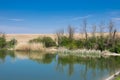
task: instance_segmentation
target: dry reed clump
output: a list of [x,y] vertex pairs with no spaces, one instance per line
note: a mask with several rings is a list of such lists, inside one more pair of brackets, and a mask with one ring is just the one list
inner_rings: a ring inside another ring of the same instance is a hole
[[18,43],[15,47],[15,50],[18,51],[43,51],[44,49],[44,45],[41,43],[33,43],[21,42],[22,43]]
[[41,43],[30,43],[30,50],[35,51],[44,51],[44,49],[45,49],[43,44]]

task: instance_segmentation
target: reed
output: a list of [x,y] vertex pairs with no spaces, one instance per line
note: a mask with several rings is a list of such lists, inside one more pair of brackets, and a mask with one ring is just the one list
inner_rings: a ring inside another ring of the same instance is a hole
[[61,57],[73,56],[80,57],[101,57],[102,55],[101,51],[97,50],[88,50],[84,49],[80,50],[82,49],[74,50],[70,50],[65,49],[61,50],[58,50],[58,55]]
[[41,43],[33,43],[21,42],[22,43],[18,43],[15,47],[15,50],[18,51],[43,51],[44,49],[44,45]]

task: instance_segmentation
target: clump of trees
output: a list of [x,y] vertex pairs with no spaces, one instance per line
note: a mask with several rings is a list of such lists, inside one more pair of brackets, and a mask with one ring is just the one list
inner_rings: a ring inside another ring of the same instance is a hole
[[[120,53],[120,37],[117,36],[117,30],[114,25],[114,22],[110,21],[109,24],[110,25],[105,26],[105,25],[102,21],[98,27],[95,25],[93,25],[91,29],[92,29],[92,31],[88,33],[87,20],[85,20],[87,19],[83,20],[82,32],[83,35],[84,33],[84,37],[83,38],[75,39],[74,37],[75,31],[74,27],[68,26],[68,36],[65,35],[65,33],[62,33],[65,31],[60,32],[60,31],[56,33],[58,42],[57,42],[59,47],[65,47],[69,49],[85,49],[83,48],[88,49],[94,49],[103,51],[104,50],[108,50],[112,52]],[[107,27],[106,30],[105,32],[105,27]]]
[[6,42],[7,43],[5,38],[5,34],[0,34],[0,50],[6,48],[6,44],[7,46]]
[[17,40],[14,38],[12,39],[11,40],[7,42],[7,47],[10,48],[15,48],[13,47],[17,44]]
[[77,33],[76,32],[75,28],[69,25],[67,29],[67,33],[65,33],[63,29],[60,30],[56,32],[56,36],[57,36],[55,40],[54,41],[51,37],[47,37],[39,38],[41,37],[28,41],[31,42],[40,42],[44,43],[45,47],[54,47],[52,46],[60,47],[64,47],[70,49],[93,49],[102,51],[107,50],[111,51],[112,52],[120,53],[120,37],[118,36],[117,35],[117,30],[115,26],[113,21],[110,21],[108,25],[105,25],[105,23],[101,22],[99,26],[95,25],[95,24],[90,28],[87,24],[87,20],[85,19],[84,18],[81,28],[82,34],[81,32],[80,37],[83,37],[81,38],[76,38],[73,36]]
[[7,49],[8,48],[12,48],[17,44],[17,40],[15,39],[11,39],[10,41],[6,41],[5,34],[1,33],[0,36],[0,50]]

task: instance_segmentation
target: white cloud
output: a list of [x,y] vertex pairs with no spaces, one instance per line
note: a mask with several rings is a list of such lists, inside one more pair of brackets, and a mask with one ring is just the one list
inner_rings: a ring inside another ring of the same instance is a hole
[[69,22],[73,21],[71,22],[80,20],[85,19],[86,19],[92,16],[93,15],[88,15],[86,16],[82,16],[74,17],[69,19],[65,19],[61,21],[58,21],[58,23]]
[[119,15],[120,13],[120,11],[112,11],[108,13],[111,15]]
[[117,18],[112,18],[113,21],[120,21],[120,17],[115,17]]
[[10,21],[15,21],[19,22],[20,21],[24,21],[24,19],[7,19]]
[[76,17],[70,20],[78,20],[91,17],[93,15],[89,15],[81,17]]
[[13,18],[1,17],[0,15],[0,20],[9,21],[13,21],[20,22],[25,20],[23,19],[17,18]]

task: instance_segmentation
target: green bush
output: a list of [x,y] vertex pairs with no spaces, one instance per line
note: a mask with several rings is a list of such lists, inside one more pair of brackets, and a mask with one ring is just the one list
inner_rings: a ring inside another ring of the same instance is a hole
[[42,42],[42,40],[39,36],[38,38],[33,39],[29,41],[31,43],[36,42],[34,43]]
[[80,39],[79,40],[75,40],[75,41],[77,48],[84,48],[84,40]]
[[11,39],[11,40],[7,42],[7,46],[8,48],[12,48],[17,44],[17,40],[15,39]]
[[77,48],[76,41],[76,40],[68,38],[64,36],[61,38],[60,44],[59,42],[59,46],[68,48],[69,49],[73,49]]
[[0,37],[0,49],[2,49],[6,47],[6,40],[4,35]]
[[120,43],[117,44],[109,49],[111,52],[120,53]]
[[49,47],[56,46],[56,44],[54,40],[52,38],[48,37],[44,37],[43,36],[42,41],[46,47]]
[[33,39],[28,42],[33,43],[42,43],[46,46],[44,47],[51,47],[56,46],[56,44],[54,40],[50,37],[46,37],[40,38],[41,37],[34,39]]

